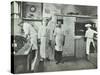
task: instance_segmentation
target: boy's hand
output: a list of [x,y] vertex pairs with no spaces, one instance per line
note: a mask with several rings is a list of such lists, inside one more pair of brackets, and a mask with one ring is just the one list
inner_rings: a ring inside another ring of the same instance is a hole
[[51,40],[49,40],[49,44],[51,47]]
[[65,42],[64,40],[63,43],[63,47],[65,43]]
[[41,40],[39,39],[37,40],[38,44],[41,44]]

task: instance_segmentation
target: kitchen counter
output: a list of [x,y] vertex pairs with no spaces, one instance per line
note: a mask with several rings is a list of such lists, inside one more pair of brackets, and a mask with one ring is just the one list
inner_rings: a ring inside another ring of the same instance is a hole
[[74,39],[80,39],[84,38],[84,36],[74,36]]
[[25,43],[25,44],[19,51],[14,54],[14,73],[23,73],[36,72],[38,70],[39,60],[39,51],[36,51],[36,57],[35,55],[34,59],[30,59],[32,58],[31,50],[32,44],[31,46],[30,42],[29,42]]
[[30,72],[31,70],[31,66],[32,62],[31,57],[32,57],[31,53],[31,49],[32,45],[31,46],[30,42],[26,42],[28,43],[25,43],[23,47],[19,50],[17,50],[19,51],[14,54],[14,73],[21,73]]
[[31,46],[30,42],[26,42],[28,43],[24,43],[26,44],[16,53],[13,55],[26,55],[30,52],[32,44]]

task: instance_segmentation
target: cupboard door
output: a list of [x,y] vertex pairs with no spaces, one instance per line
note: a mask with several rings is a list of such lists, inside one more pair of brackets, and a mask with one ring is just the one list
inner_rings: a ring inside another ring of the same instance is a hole
[[63,28],[65,32],[66,37],[65,38],[65,43],[63,51],[63,56],[74,56],[75,52],[74,54],[74,29],[76,18],[77,17],[64,17],[63,20]]
[[78,58],[85,58],[85,56],[86,50],[85,52],[86,48],[86,43],[83,38],[78,39],[80,38],[76,39],[75,40],[75,56]]

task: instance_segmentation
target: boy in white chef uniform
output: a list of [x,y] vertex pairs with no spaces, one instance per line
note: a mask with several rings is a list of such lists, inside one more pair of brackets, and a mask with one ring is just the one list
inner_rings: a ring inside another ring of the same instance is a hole
[[55,56],[56,64],[59,64],[61,62],[62,58],[63,47],[64,45],[65,40],[65,36],[64,31],[61,26],[61,21],[58,21],[58,23],[57,27],[56,27],[54,32],[55,42],[56,43],[55,48]]
[[86,42],[86,50],[87,58],[88,60],[88,56],[90,51],[90,43],[92,43],[95,49],[94,39],[93,41],[94,35],[95,34],[97,34],[97,32],[92,29],[91,28],[91,24],[86,24],[85,27],[87,27],[87,28],[85,35],[86,39],[87,37]]
[[21,21],[20,24],[20,26],[22,26],[24,33],[25,38],[26,37],[29,42],[30,40],[30,42],[32,46],[32,50],[31,55],[32,53],[32,58],[33,60],[35,56],[36,56],[38,48],[37,43],[37,36],[38,36],[36,28],[34,27],[35,26],[27,22],[23,21]]
[[40,61],[49,60],[51,60],[47,57],[49,57],[48,54],[48,47],[50,43],[50,29],[48,27],[48,23],[50,20],[51,19],[46,17],[44,18],[43,19],[43,25],[39,28],[38,37],[40,40],[40,54],[41,58]]

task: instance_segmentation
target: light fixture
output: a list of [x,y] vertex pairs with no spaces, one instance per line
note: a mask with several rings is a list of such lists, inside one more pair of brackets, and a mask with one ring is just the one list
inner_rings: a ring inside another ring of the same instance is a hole
[[35,12],[36,10],[36,8],[33,4],[30,9],[31,12]]

